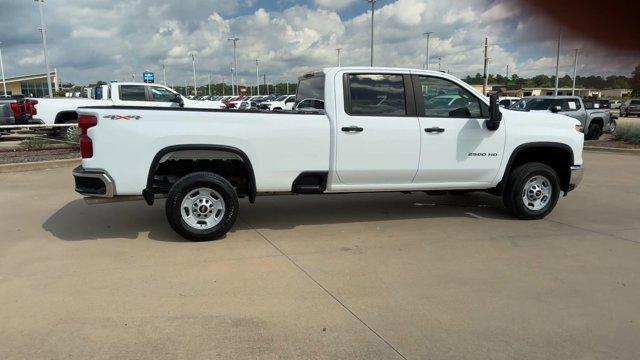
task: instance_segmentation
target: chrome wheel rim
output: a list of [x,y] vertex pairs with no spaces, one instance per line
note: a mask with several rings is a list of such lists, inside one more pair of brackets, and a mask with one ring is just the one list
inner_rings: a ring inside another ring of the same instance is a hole
[[215,226],[221,222],[225,212],[225,205],[224,200],[218,192],[209,188],[202,187],[192,190],[185,195],[181,204],[181,214],[182,218],[186,224],[195,229],[202,230],[206,230]]
[[548,205],[551,199],[552,191],[551,182],[546,177],[539,175],[535,175],[526,181],[522,193],[522,199],[526,208],[533,211],[540,211]]

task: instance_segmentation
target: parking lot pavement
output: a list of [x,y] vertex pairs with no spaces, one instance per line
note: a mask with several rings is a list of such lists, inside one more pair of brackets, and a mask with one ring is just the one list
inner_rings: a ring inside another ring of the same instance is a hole
[[585,153],[587,172],[580,188],[562,200],[549,218],[538,221],[517,221],[505,216],[499,201],[487,195],[441,196],[390,194],[260,197],[253,206],[242,201],[240,220],[226,238],[214,242],[186,243],[174,234],[164,220],[163,201],[150,208],[140,202],[88,206],[72,191],[71,169],[0,174],[0,224],[0,358],[214,358],[441,359],[569,359],[638,359],[640,326],[640,220],[640,156]]

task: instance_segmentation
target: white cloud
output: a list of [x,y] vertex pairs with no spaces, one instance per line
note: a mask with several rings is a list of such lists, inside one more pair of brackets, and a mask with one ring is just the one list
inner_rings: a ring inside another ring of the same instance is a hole
[[337,10],[341,9],[353,4],[359,0],[314,0],[315,4],[319,7],[326,9]]

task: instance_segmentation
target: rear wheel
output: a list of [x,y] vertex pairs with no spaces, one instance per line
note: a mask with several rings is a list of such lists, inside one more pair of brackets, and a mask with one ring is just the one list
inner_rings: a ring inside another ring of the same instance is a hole
[[527,220],[538,219],[543,218],[552,211],[556,204],[560,193],[560,183],[556,172],[550,167],[541,163],[526,163],[515,169],[509,176],[503,195],[503,201],[505,206],[510,213],[519,218]]
[[223,236],[231,229],[237,218],[239,208],[237,195],[231,184],[225,179],[217,174],[206,172],[197,172],[185,176],[173,185],[169,193],[165,207],[166,215],[170,225],[176,232],[186,239],[194,241],[214,240]]

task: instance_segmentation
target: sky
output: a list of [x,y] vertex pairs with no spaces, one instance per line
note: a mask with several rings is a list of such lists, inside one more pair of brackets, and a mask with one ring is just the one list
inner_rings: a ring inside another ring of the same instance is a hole
[[[369,66],[370,6],[365,0],[114,0],[46,0],[44,7],[50,65],[57,69],[62,81],[84,85],[101,80],[141,80],[142,72],[148,70],[156,72],[156,82],[162,82],[162,64],[165,64],[167,85],[182,85],[193,82],[191,55],[195,53],[198,83],[229,81],[234,47],[227,39],[235,35],[240,39],[237,44],[238,72],[242,84],[253,85],[256,80],[256,59],[260,60],[260,74],[266,74],[269,82],[295,81],[303,73],[337,65],[338,61],[336,48],[341,48],[341,65],[346,66]],[[374,66],[385,66],[421,68],[425,65],[426,31],[433,31],[430,41],[431,69],[441,69],[459,77],[482,72],[484,36],[489,38],[489,72],[505,74],[508,64],[510,73],[525,76],[554,73],[558,27],[517,2],[508,0],[377,0],[374,18]],[[0,0],[3,17],[0,23],[0,35],[6,76],[45,72],[37,2],[30,0]],[[580,48],[578,75],[628,75],[640,61],[640,53],[614,50],[595,45],[579,35],[563,32],[560,68],[560,75],[573,74],[574,48]]]

